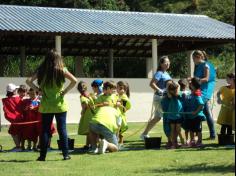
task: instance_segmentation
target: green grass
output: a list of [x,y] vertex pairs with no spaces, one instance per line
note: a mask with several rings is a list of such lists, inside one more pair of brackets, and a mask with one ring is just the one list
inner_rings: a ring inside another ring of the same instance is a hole
[[[60,152],[56,151],[47,153],[47,162],[36,162],[35,160],[39,154],[34,152],[6,153],[0,153],[0,176],[66,176],[74,175],[87,176],[140,176],[183,175],[215,175],[234,175],[235,163],[235,149],[224,147],[220,147],[217,145],[217,141],[203,141],[207,145],[202,149],[189,149],[165,150],[162,146],[161,150],[144,150],[144,143],[139,140],[139,135],[145,123],[129,123],[129,129],[125,135],[127,140],[125,146],[131,150],[127,151],[123,151],[115,153],[102,155],[81,154],[75,150],[75,152],[71,154],[73,160],[63,161]],[[3,145],[4,150],[9,150],[14,146],[11,138],[7,133],[7,129],[5,126],[0,133],[0,144]],[[69,136],[75,139],[75,147],[78,148],[84,144],[84,137],[76,135],[77,131],[77,125],[68,125]],[[166,139],[162,132],[162,125],[158,124],[151,132],[151,136],[162,136],[163,140],[163,146]],[[56,141],[58,137],[55,135],[52,141],[52,147],[55,148],[57,147]],[[208,132],[205,132],[207,129],[205,123],[204,126],[204,138],[208,137]]]

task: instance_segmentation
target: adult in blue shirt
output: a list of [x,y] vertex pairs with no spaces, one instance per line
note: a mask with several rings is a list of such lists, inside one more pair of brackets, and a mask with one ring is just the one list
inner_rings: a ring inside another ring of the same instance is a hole
[[210,106],[211,102],[210,101],[213,95],[215,86],[216,73],[214,67],[210,62],[206,61],[206,59],[205,52],[199,50],[195,50],[193,54],[193,58],[195,65],[194,76],[198,78],[200,78],[201,86],[202,96],[204,103],[204,113],[206,117],[208,126],[210,133],[210,139],[212,139],[214,140],[216,136],[215,131],[214,122],[211,111]]
[[[148,134],[150,130],[154,127],[156,123],[160,121],[163,116],[162,110],[161,103],[163,96],[166,92],[166,85],[167,81],[172,79],[170,75],[169,75],[167,71],[170,67],[170,61],[168,57],[169,56],[162,56],[160,60],[158,69],[150,83],[150,86],[155,92],[153,103],[154,107],[155,107],[154,114],[154,118],[148,122],[147,126],[144,131],[141,135],[140,138],[143,139],[149,137]],[[165,131],[168,135],[169,137],[170,133],[170,129],[166,126],[164,126]]]

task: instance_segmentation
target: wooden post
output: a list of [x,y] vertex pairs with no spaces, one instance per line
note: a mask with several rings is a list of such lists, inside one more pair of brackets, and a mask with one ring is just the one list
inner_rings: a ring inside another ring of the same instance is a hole
[[194,67],[195,67],[192,56],[193,52],[194,51],[189,51],[187,52],[188,66],[188,77],[193,77],[194,75]]
[[55,48],[57,52],[61,55],[61,36],[56,36],[55,39]]
[[158,62],[158,43],[157,39],[152,39],[152,72],[154,75],[157,70]]
[[153,76],[152,63],[152,58],[146,58],[146,72],[147,78],[152,78]]

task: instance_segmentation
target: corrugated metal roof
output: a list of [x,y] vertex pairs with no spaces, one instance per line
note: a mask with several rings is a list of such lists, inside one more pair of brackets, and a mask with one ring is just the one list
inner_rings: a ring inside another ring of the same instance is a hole
[[0,31],[44,32],[51,33],[66,33],[89,34],[104,35],[117,36],[115,35],[124,36],[136,36],[159,37],[165,38],[166,37],[172,37],[210,39],[224,39],[235,40],[235,27],[231,25],[224,23],[202,15],[190,15],[155,13],[126,12],[116,11],[88,10],[76,9],[54,8],[39,7],[19,6],[0,5]]

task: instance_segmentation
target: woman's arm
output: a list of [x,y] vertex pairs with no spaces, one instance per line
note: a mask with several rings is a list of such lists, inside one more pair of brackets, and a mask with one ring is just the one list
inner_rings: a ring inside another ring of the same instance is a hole
[[204,70],[204,78],[200,79],[201,84],[204,83],[208,82],[209,80],[210,75],[210,71],[208,66],[206,66]]
[[72,75],[69,71],[67,71],[64,73],[65,77],[66,78],[70,80],[70,84],[61,92],[62,97],[63,96],[67,93],[76,85],[77,81],[76,77]]
[[218,104],[222,104],[221,93],[221,91],[218,91],[217,94],[217,102]]
[[39,88],[34,82],[37,78],[37,74],[35,74],[31,77],[27,78],[26,83],[29,87],[34,89],[35,91],[39,92],[40,89]]
[[153,78],[150,83],[150,87],[156,92],[156,91],[161,92],[163,91],[158,87],[156,83],[157,83],[155,79]]

